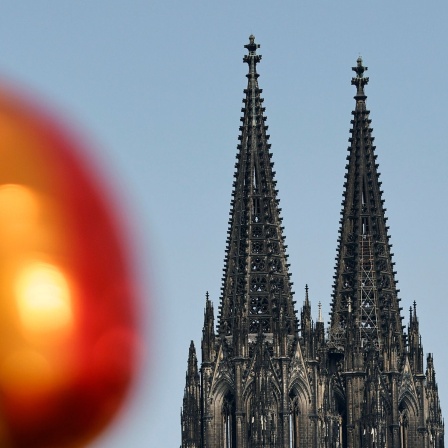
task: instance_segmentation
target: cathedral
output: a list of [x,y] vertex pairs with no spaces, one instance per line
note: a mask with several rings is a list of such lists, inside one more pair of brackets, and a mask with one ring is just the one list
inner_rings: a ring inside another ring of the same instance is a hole
[[407,327],[403,322],[393,262],[369,111],[366,106],[365,88],[369,81],[361,57],[357,61],[351,83],[357,89],[350,133],[329,326],[325,327],[319,305],[317,322],[313,321],[307,287],[299,319],[295,308],[271,152],[264,108],[258,81],[257,65],[261,59],[254,36],[250,36],[243,61],[248,64],[247,85],[244,95],[224,265],[221,295],[216,324],[213,304],[206,294],[200,368],[193,341],[190,345],[181,418],[182,448],[444,448],[444,428],[432,353],[427,355],[425,363],[416,305],[411,307]]

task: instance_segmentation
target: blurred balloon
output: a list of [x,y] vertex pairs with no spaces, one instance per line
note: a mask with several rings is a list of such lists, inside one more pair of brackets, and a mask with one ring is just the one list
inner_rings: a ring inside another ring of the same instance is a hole
[[136,369],[138,342],[136,290],[129,264],[126,246],[117,206],[108,201],[104,186],[92,169],[78,140],[40,108],[7,89],[0,90],[0,446],[6,448],[55,448],[83,446],[104,428],[120,407]]

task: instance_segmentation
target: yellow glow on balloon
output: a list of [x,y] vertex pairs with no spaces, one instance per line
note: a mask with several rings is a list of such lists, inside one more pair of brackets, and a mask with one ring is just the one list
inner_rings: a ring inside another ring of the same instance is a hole
[[39,203],[37,196],[30,188],[17,184],[5,184],[0,186],[0,230],[2,250],[3,254],[5,249],[9,248],[13,251],[17,251],[17,242],[21,247],[28,242],[32,236],[38,217]]
[[34,262],[23,270],[19,276],[16,285],[16,297],[19,313],[20,320],[24,330],[34,333],[49,333],[62,330],[66,330],[70,328],[73,321],[73,314],[70,290],[66,279],[61,270],[54,266],[46,263],[38,262]]
[[24,225],[28,225],[35,220],[37,213],[37,201],[32,191],[28,188],[22,185],[16,184],[6,184],[0,186],[0,216],[3,225],[7,224],[12,228],[14,227],[19,228]]

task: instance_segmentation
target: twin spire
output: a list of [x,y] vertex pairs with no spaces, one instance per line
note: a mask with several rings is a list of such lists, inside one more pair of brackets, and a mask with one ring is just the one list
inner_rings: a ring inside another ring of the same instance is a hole
[[233,187],[217,334],[215,330],[213,305],[207,294],[201,345],[202,361],[199,370],[193,342],[190,347],[182,415],[182,448],[221,447],[284,448],[292,446],[317,447],[324,438],[332,445],[356,448],[381,446],[419,448],[443,448],[444,429],[432,357],[428,356],[426,374],[416,308],[411,309],[408,331],[404,333],[387,226],[370,119],[364,89],[368,82],[362,60],[358,58],[352,83],[356,88],[348,161],[346,168],[329,332],[326,337],[320,302],[317,323],[312,320],[308,285],[299,326],[295,311],[281,217],[262,97],[258,82],[257,65],[261,60],[255,38],[251,34],[244,59],[248,70]]
[[356,86],[356,105],[353,114],[348,160],[340,223],[335,279],[331,315],[330,342],[334,344],[335,348],[342,349],[346,342],[348,325],[363,346],[369,345],[378,350],[382,350],[386,347],[397,346],[399,354],[404,354],[404,335],[401,321],[400,310],[390,244],[383,200],[373,137],[369,112],[366,108],[364,87],[370,78],[363,76],[367,68],[363,66],[362,59],[358,58],[356,67],[351,68],[357,74],[352,80],[352,85]]
[[[256,53],[259,47],[252,34],[245,47],[248,51],[243,60],[248,66],[248,81],[242,113],[235,177],[229,225],[219,321],[220,334],[232,335],[236,327],[246,333],[272,333],[275,320],[284,315],[291,335],[297,324],[294,308],[282,227],[269,145],[262,98],[258,82],[257,66],[262,57]],[[378,348],[388,342],[397,342],[402,353],[404,340],[391,255],[380,181],[368,111],[365,106],[366,97],[364,88],[370,78],[363,76],[367,68],[363,66],[362,59],[358,58],[352,83],[356,88],[354,117],[352,124],[342,215],[332,308],[330,336],[340,348],[344,345],[348,315],[352,311],[362,343],[371,344]]]
[[[257,65],[262,57],[256,52],[259,47],[252,34],[245,47],[248,51],[243,60],[248,66],[248,81],[243,104],[235,177],[231,207],[219,319],[219,334],[227,336],[234,335],[235,331],[245,334],[272,333],[276,322],[282,317],[290,335],[297,326],[292,293],[278,199],[265,120],[262,93],[258,85]],[[341,349],[347,336],[348,313],[353,313],[350,326],[356,325],[362,344],[371,344],[378,349],[387,342],[397,342],[402,353],[404,340],[391,255],[380,181],[368,111],[365,106],[366,97],[364,89],[370,78],[363,76],[367,69],[359,57],[351,83],[356,87],[356,103],[352,125],[341,223],[331,317],[330,339]]]
[[282,226],[278,199],[270,150],[269,137],[265,121],[262,92],[258,85],[258,75],[255,67],[262,57],[256,53],[259,45],[255,43],[255,37],[250,35],[249,42],[245,47],[248,51],[243,60],[248,64],[248,82],[243,103],[241,122],[234,186],[232,198],[225,262],[219,323],[219,334],[227,336],[234,336],[236,331],[241,336],[262,333],[272,333],[275,325],[281,319],[288,333],[292,334],[297,325],[294,309]]

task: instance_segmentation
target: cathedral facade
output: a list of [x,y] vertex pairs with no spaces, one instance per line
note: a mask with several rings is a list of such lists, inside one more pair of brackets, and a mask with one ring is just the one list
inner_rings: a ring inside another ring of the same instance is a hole
[[221,295],[216,325],[213,305],[207,294],[205,306],[200,368],[193,341],[190,345],[181,420],[182,448],[444,448],[444,428],[432,355],[424,357],[415,302],[411,309],[407,327],[403,325],[383,199],[365,92],[368,81],[361,58],[357,62],[352,80],[356,93],[348,151],[329,327],[325,328],[320,307],[317,321],[313,323],[307,287],[299,319],[295,309],[287,255],[262,96],[258,83],[257,65],[261,59],[254,37],[250,36],[244,61],[248,66],[248,82],[244,97],[228,233]]

